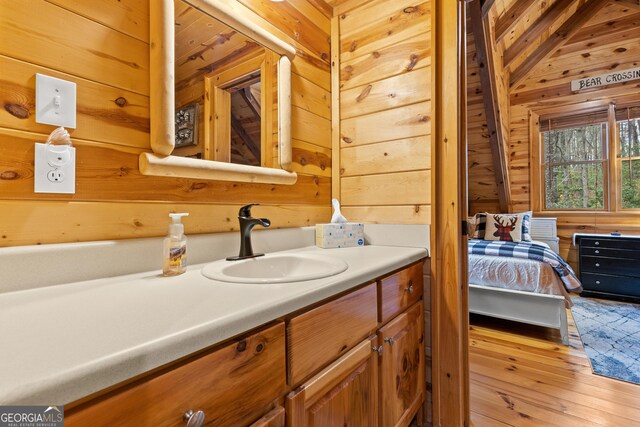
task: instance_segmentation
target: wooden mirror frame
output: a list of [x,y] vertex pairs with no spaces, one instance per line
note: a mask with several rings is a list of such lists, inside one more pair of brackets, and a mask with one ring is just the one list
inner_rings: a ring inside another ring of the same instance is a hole
[[210,160],[195,159],[171,155],[175,147],[175,54],[174,50],[175,38],[174,0],[155,0],[150,2],[150,82],[151,86],[150,107],[150,136],[152,153],[141,153],[139,159],[140,172],[144,175],[182,177],[187,178],[277,184],[295,184],[298,174],[290,171],[292,162],[291,129],[291,64],[296,52],[294,48],[256,24],[260,18],[250,10],[222,0],[184,0],[193,7],[211,16],[252,39],[281,56],[278,65],[278,159],[280,169],[229,163]]

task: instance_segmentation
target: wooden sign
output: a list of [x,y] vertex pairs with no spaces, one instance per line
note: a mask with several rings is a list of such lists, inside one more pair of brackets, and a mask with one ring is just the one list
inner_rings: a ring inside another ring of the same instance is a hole
[[574,80],[571,83],[571,90],[574,92],[586,89],[598,87],[640,79],[640,68],[635,68],[633,69],[619,71],[603,75]]

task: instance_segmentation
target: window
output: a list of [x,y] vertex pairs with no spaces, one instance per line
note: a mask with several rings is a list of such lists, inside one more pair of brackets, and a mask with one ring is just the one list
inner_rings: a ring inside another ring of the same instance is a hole
[[537,211],[550,210],[617,211],[631,209],[640,209],[640,105],[621,108],[610,105],[608,109],[559,117],[539,117],[532,111],[531,118],[532,129],[538,128],[539,133],[532,132],[531,182],[532,208]]
[[617,126],[617,133],[619,144],[619,156],[618,167],[620,171],[621,197],[621,205],[622,209],[636,209],[640,208],[640,117],[640,111],[640,107],[634,108],[629,108],[616,112]]
[[605,205],[604,189],[607,166],[606,151],[606,123],[595,124],[563,129],[554,129],[543,132],[544,205],[544,209],[603,209]]

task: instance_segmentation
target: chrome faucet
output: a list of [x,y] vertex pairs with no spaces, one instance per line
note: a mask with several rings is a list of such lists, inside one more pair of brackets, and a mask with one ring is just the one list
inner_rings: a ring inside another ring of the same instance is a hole
[[265,228],[270,226],[271,224],[270,220],[265,218],[255,218],[251,217],[251,208],[259,204],[250,204],[240,208],[238,216],[240,228],[241,240],[240,252],[238,256],[230,257],[226,258],[227,261],[234,261],[262,256],[264,255],[263,253],[255,254],[253,252],[251,240],[251,231],[255,225],[260,225]]

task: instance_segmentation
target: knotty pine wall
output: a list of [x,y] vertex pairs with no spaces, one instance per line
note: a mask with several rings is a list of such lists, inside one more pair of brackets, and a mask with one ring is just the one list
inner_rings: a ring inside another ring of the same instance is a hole
[[431,223],[431,15],[429,0],[375,0],[371,1],[351,0],[335,6],[339,36],[340,174],[340,195],[346,217],[366,222],[425,224]]
[[[539,64],[515,87],[510,88],[509,95],[510,132],[509,136],[509,169],[513,212],[530,210],[530,182],[529,151],[530,137],[529,112],[541,114],[545,112],[564,113],[591,105],[605,105],[611,101],[626,102],[634,100],[640,102],[640,84],[636,82],[573,94],[570,89],[570,81],[591,75],[598,75],[640,66],[640,34],[637,29],[640,22],[640,10],[614,2],[603,8],[574,35],[569,41],[548,59]],[[605,233],[616,231],[633,234],[640,234],[640,215],[632,212],[621,213],[593,212],[577,213],[559,212],[533,213],[539,216],[557,217],[561,255],[569,260],[573,266],[577,268],[577,250],[571,244],[572,235],[576,232]],[[529,11],[498,45],[498,51],[508,58],[510,49],[529,24],[535,21],[552,3],[542,2]],[[514,0],[495,0],[494,9],[497,17],[512,4]],[[573,11],[573,6],[564,11],[550,32],[561,24]],[[483,158],[470,151],[469,156],[470,165],[477,161],[482,164]],[[519,57],[506,69],[505,75],[521,62]],[[534,40],[527,47],[527,53],[539,45],[539,41]],[[469,181],[474,180],[474,171],[470,169]]]
[[[260,16],[255,23],[272,31],[299,49],[292,67],[292,125],[294,168],[299,174],[298,182],[292,186],[254,184],[142,176],[138,171],[138,154],[150,150],[149,131],[149,0],[25,0],[0,2],[0,161],[0,246],[5,246],[155,236],[166,233],[169,211],[188,211],[191,215],[184,220],[187,234],[235,230],[239,205],[252,202],[262,203],[255,214],[271,218],[274,227],[303,226],[330,219],[331,176],[330,15],[317,9],[307,0],[292,0],[286,3],[275,3],[258,0],[234,0],[240,8],[252,9]],[[35,76],[37,72],[77,82],[77,129],[70,132],[77,151],[77,190],[75,196],[33,194],[33,163],[34,141],[43,142],[54,127],[34,123]]]
[[[334,34],[339,33],[339,157],[340,161],[339,192],[344,214],[349,218],[371,223],[431,224],[431,5],[429,0],[348,0],[334,2]],[[432,414],[431,391],[431,306],[430,302],[431,264],[427,262],[424,269],[425,291],[425,341],[427,396],[425,403],[426,420],[430,423]]]

